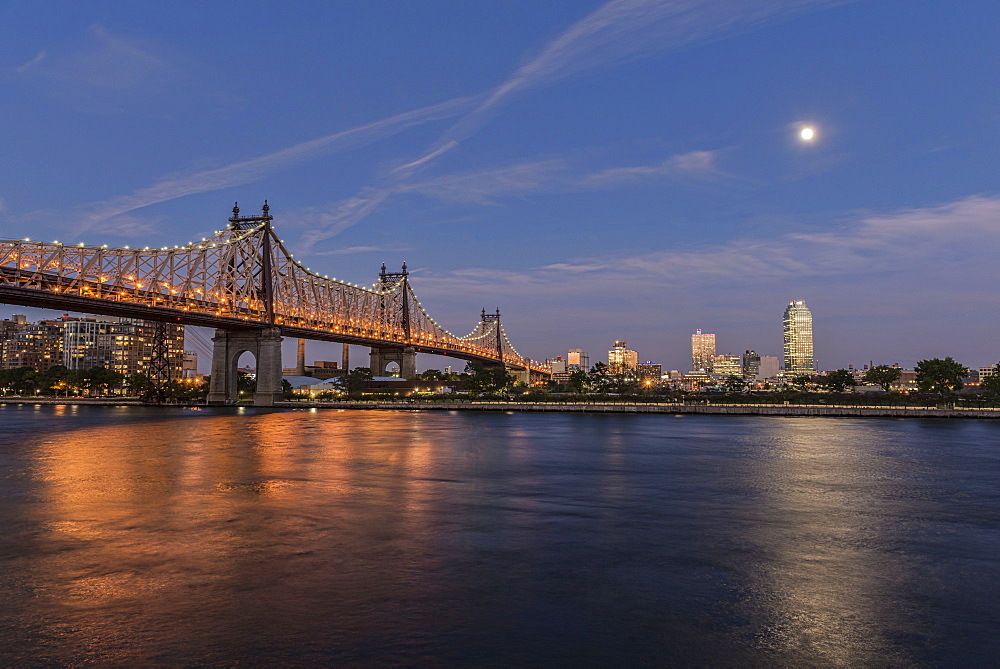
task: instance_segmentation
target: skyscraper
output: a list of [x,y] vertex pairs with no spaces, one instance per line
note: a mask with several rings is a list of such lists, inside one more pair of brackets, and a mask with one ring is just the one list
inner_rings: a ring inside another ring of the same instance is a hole
[[697,329],[695,333],[691,335],[692,365],[692,371],[700,370],[711,371],[713,367],[713,363],[716,352],[715,334],[703,334],[701,329]]
[[754,350],[746,350],[743,355],[742,364],[744,377],[756,379],[759,373],[761,365],[761,356]]
[[784,313],[783,325],[784,329],[784,357],[785,373],[792,375],[812,374],[815,370],[814,357],[812,313],[803,301],[799,300],[790,302]]
[[608,363],[610,368],[617,373],[634,372],[638,363],[638,353],[628,349],[628,345],[626,341],[615,341],[613,349],[608,352]]
[[567,362],[567,371],[582,371],[586,372],[590,370],[589,361],[589,356],[582,348],[575,348],[573,349],[569,349],[566,362]]

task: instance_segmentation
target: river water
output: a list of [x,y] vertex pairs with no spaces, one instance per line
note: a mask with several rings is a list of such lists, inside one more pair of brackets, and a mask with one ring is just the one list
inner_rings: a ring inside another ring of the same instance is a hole
[[436,412],[205,410],[0,405],[0,661],[1,665],[406,664],[463,665],[991,665],[1000,653],[1000,421]]

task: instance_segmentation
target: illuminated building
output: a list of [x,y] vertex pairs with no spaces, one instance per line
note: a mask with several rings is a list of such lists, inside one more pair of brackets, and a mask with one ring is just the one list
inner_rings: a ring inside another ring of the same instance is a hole
[[695,333],[691,335],[692,367],[693,371],[701,370],[708,371],[712,371],[716,350],[715,334],[703,334],[699,328]]
[[741,356],[729,354],[715,355],[712,364],[712,370],[714,374],[726,377],[731,376],[742,376],[742,361]]
[[[64,322],[63,363],[67,368],[83,370],[102,367],[127,375],[149,372],[149,364],[153,357],[156,323],[138,319],[84,317]],[[169,323],[166,327],[167,356],[172,369],[171,376],[179,379],[184,358],[183,341],[183,328]]]
[[742,363],[743,373],[743,377],[751,379],[756,379],[760,370],[761,361],[761,357],[755,350],[746,350],[743,355]]
[[589,355],[580,348],[575,348],[573,349],[569,349],[567,356],[567,371],[582,371],[587,372],[590,370]]
[[615,341],[613,349],[608,352],[608,366],[614,372],[622,373],[635,371],[638,361],[638,353],[628,349],[628,345],[626,341]]
[[560,355],[554,358],[549,358],[545,360],[545,365],[548,366],[553,374],[561,374],[567,372],[567,364]]
[[660,381],[662,374],[662,365],[647,361],[647,362],[637,364],[636,369],[638,377],[643,380],[651,380],[655,383]]
[[197,351],[184,351],[183,353],[182,372],[183,378],[194,378],[198,376],[197,367]]
[[784,313],[783,323],[784,331],[784,358],[785,374],[792,375],[812,374],[815,370],[813,342],[813,325],[811,312],[804,301],[799,300],[790,302]]
[[[127,375],[150,372],[149,365],[153,357],[157,323],[136,319],[95,317],[63,318],[30,323],[22,316],[18,315],[0,323],[0,370],[27,367],[43,373],[56,366],[62,365],[72,370],[86,370],[101,367]],[[173,378],[180,378],[185,354],[183,350],[183,327],[167,323],[164,327],[166,334],[166,354]],[[193,371],[196,367],[196,360],[191,359],[188,364]]]
[[63,335],[63,322],[57,320],[28,323],[24,315],[14,315],[11,320],[5,320],[0,327],[0,369],[15,369],[25,367],[41,372],[45,372],[62,363]]

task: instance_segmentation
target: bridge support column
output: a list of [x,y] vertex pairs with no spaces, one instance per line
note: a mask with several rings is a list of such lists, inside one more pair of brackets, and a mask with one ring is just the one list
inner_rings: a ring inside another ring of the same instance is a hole
[[530,370],[527,366],[523,368],[519,367],[507,366],[508,373],[518,382],[522,382],[529,386],[531,385],[531,379]]
[[214,345],[210,388],[207,403],[211,405],[235,404],[239,399],[237,387],[238,361],[242,353],[249,352],[256,358],[257,372],[257,385],[253,406],[271,406],[282,399],[281,335],[279,328],[267,328],[259,331],[230,331],[218,329],[213,338]]
[[416,353],[414,347],[381,347],[377,348],[373,347],[370,351],[370,369],[373,376],[383,376],[388,365],[393,362],[398,363],[400,370],[400,377],[404,379],[413,379],[416,375]]

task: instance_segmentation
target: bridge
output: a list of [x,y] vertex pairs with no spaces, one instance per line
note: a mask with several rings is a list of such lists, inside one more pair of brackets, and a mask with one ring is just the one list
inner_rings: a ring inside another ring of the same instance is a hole
[[257,360],[257,389],[253,404],[268,407],[281,398],[281,343],[283,336],[369,346],[372,371],[376,376],[396,361],[404,378],[414,375],[416,353],[429,353],[506,367],[527,381],[548,376],[549,370],[521,356],[508,341],[498,313],[481,312],[479,321],[469,334],[457,337],[432,319],[414,295],[405,262],[400,272],[387,272],[384,263],[377,282],[369,288],[314,273],[295,260],[273,228],[267,201],[259,215],[241,216],[238,204],[224,229],[207,238],[181,246],[154,248],[114,248],[22,240],[0,240],[0,303],[134,318],[215,329],[209,404],[224,404],[236,402],[237,361],[249,350]]

